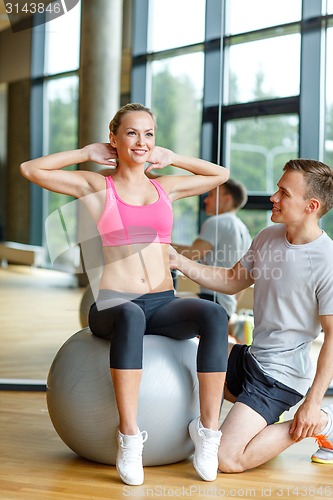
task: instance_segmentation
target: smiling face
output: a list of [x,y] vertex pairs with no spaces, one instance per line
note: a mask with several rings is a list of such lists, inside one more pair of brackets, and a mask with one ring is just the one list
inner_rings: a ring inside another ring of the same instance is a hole
[[301,172],[288,170],[283,174],[278,183],[278,190],[269,198],[273,205],[271,218],[272,222],[290,224],[296,223],[294,224],[302,223],[305,219],[312,201],[305,198],[306,188],[305,178]]
[[110,133],[110,144],[117,149],[118,158],[120,164],[125,162],[129,165],[143,164],[147,162],[151,152],[155,145],[155,123],[151,115],[144,111],[131,111],[122,116],[120,124],[116,133]]

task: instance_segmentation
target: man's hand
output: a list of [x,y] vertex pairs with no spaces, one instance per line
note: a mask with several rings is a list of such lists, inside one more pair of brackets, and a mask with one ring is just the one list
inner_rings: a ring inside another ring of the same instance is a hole
[[307,437],[314,437],[314,429],[320,424],[321,416],[321,411],[320,404],[311,403],[306,398],[296,412],[289,431],[291,437],[296,443]]
[[170,244],[169,246],[169,261],[170,269],[179,269],[179,260],[181,256],[180,255]]

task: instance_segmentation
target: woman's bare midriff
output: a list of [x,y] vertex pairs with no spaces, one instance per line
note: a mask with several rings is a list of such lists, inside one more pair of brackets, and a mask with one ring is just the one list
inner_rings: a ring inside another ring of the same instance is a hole
[[159,292],[173,289],[173,282],[169,267],[168,244],[152,243],[110,247],[103,247],[104,257],[104,270],[100,282],[99,288],[113,290],[130,293],[137,293],[142,294]]

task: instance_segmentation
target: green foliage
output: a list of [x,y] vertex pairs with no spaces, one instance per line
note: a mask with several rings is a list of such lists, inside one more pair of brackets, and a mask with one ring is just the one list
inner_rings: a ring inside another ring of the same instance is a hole
[[[48,137],[49,153],[75,149],[78,141],[78,94],[76,80],[64,91],[58,92],[55,96],[49,97],[48,104]],[[49,236],[49,244],[56,248],[63,248],[63,243],[65,240],[72,242],[76,241],[77,227],[77,218],[76,203],[70,203],[74,199],[69,196],[51,192],[47,192],[47,206],[48,214],[51,214],[60,208],[64,208],[58,214],[63,225],[63,229],[67,234],[61,231],[53,231]],[[56,262],[56,267],[60,269],[72,269],[73,265],[73,254],[69,251],[59,256]],[[77,165],[73,165],[66,168],[69,169],[76,169]]]
[[[78,136],[78,99],[76,86],[68,87],[67,93],[64,98],[58,95],[48,102],[49,110],[48,118],[49,120],[49,128],[48,132],[49,138],[49,149],[48,153],[53,153],[77,148]],[[59,207],[62,206],[73,199],[68,196],[50,192],[48,198],[48,213],[51,213]],[[66,168],[71,169],[76,169],[76,164]]]
[[[157,116],[157,126],[156,143],[184,155],[198,157],[200,153],[201,109],[201,103],[189,78],[185,76],[175,77],[165,68],[154,76],[152,90],[152,108]],[[198,230],[197,226],[199,203],[199,197],[190,197],[176,201],[173,206],[174,216],[173,242],[189,244],[196,238]],[[162,174],[179,174],[184,175],[185,171],[172,167],[167,167]]]
[[156,137],[156,143],[185,155],[198,156],[200,151],[201,105],[200,100],[196,97],[194,88],[189,78],[185,76],[177,78],[173,76],[167,68],[166,68],[154,76],[153,80],[152,95],[152,107],[157,116],[158,125]]
[[[279,115],[273,116],[235,120],[230,123],[231,148],[230,155],[230,168],[232,177],[242,182],[251,194],[271,194],[275,191],[277,181],[281,177],[284,164],[292,157],[297,156],[298,133],[298,125],[296,117]],[[252,210],[244,213],[244,221],[249,228],[252,238],[267,224],[266,212]]]

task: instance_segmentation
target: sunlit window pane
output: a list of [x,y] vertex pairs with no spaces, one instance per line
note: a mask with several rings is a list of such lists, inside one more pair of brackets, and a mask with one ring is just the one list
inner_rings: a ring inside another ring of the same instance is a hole
[[231,176],[243,182],[250,194],[272,194],[276,189],[276,184],[282,173],[282,168],[289,159],[298,156],[298,117],[294,115],[279,115],[273,116],[232,120],[227,125],[227,144],[226,149],[227,155],[226,164],[230,166]]
[[204,40],[205,26],[205,0],[170,0],[166,1],[156,0],[150,0],[149,5],[149,36],[148,40],[149,50],[154,52],[162,50],[201,42]]
[[229,74],[227,90],[225,98],[226,104],[231,104],[235,103],[298,95],[300,90],[300,34],[286,36],[239,44],[231,46],[229,52]]
[[[156,140],[157,144],[166,147],[184,155],[195,156],[200,156],[200,137],[202,113],[203,71],[204,60],[202,52],[153,62],[151,66],[152,74],[152,95],[151,106],[157,116],[158,126]],[[192,197],[176,201],[173,206],[175,218],[173,234],[173,241],[186,244],[192,243],[197,234],[198,206],[198,197]],[[186,174],[185,171],[171,167],[168,172]]]
[[327,0],[327,14],[333,14],[333,0]]
[[[49,80],[46,86],[46,112],[45,121],[47,125],[45,131],[44,143],[46,147],[45,154],[74,149],[77,147],[78,127],[78,78],[75,76]],[[48,235],[48,245],[52,247],[51,252],[57,253],[56,248],[63,249],[67,246],[65,242],[76,242],[77,221],[76,204],[71,197],[51,192],[45,191],[45,215],[55,214],[55,220],[61,219],[61,223],[62,231],[55,230],[54,232]],[[70,268],[77,264],[74,260],[78,252],[69,250],[65,253],[60,255],[56,262],[56,268]],[[51,224],[50,228],[57,227],[57,224]],[[77,168],[73,164],[70,169]],[[57,211],[61,208],[61,212]]]
[[158,116],[157,140],[164,146],[186,154],[196,155],[199,151],[202,104],[203,86],[203,75],[204,57],[202,52],[186,55],[155,61],[151,64],[152,78],[152,90],[151,105]]
[[46,24],[46,34],[45,61],[44,70],[46,75],[55,74],[78,69],[79,65],[80,37],[80,3],[67,13],[51,21]]
[[281,0],[277,1],[257,0],[227,0],[226,31],[229,34],[241,33],[271,26],[297,21],[301,19],[301,0]]

